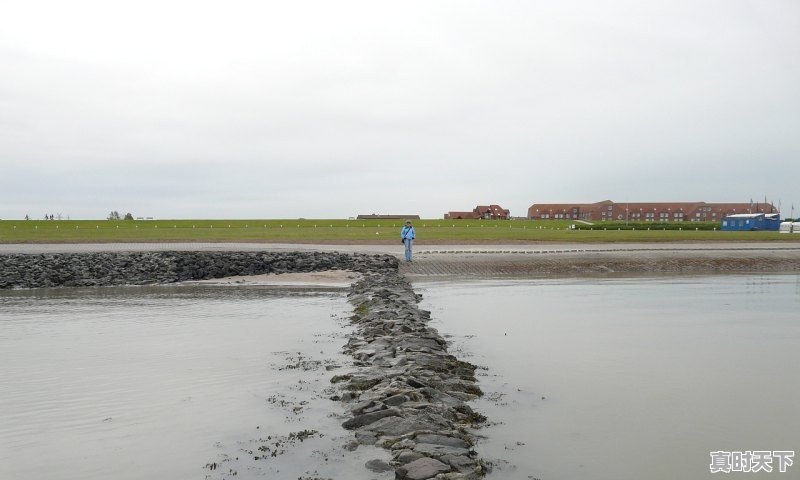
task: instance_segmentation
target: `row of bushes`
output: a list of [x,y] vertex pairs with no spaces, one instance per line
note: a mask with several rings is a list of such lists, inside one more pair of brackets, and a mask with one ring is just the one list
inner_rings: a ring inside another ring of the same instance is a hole
[[580,223],[576,223],[574,229],[583,230],[601,230],[605,229],[612,230],[675,230],[695,230],[706,231],[719,230],[721,225],[719,222],[638,222],[612,221],[610,222],[600,222],[590,225]]

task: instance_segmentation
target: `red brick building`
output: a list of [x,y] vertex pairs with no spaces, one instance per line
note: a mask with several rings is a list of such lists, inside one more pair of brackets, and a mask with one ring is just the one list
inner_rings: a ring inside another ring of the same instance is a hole
[[618,203],[608,200],[599,202],[587,204],[533,204],[528,210],[528,218],[534,220],[554,220],[558,219],[581,220],[593,222],[600,221],[632,221],[636,222],[657,221],[685,221],[689,222],[700,221],[720,221],[727,215],[747,213],[779,213],[772,203],[746,202],[738,203],[676,202],[654,202],[648,203],[634,202]]
[[446,219],[508,219],[510,215],[509,209],[504,209],[498,205],[490,205],[488,206],[478,206],[471,211],[450,211],[443,216]]

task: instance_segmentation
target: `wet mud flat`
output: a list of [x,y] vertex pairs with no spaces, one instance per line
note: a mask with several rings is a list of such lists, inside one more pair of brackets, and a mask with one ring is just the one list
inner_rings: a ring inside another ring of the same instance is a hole
[[521,278],[570,277],[594,277],[666,274],[671,275],[693,275],[759,273],[800,273],[800,247],[781,246],[783,248],[728,248],[720,249],[702,248],[692,249],[688,248],[669,250],[624,248],[599,250],[580,250],[496,251],[490,249],[474,251],[454,251],[443,253],[424,252],[416,255],[414,263],[403,263],[400,267],[400,272],[413,281],[470,277],[485,278],[517,276]]
[[355,451],[352,434],[340,426],[347,413],[340,402],[330,400],[336,397],[337,390],[329,381],[334,374],[348,375],[356,370],[352,358],[342,352],[342,343],[352,330],[349,320],[349,312],[344,311],[340,314],[330,314],[331,327],[311,334],[312,339],[306,342],[305,348],[270,352],[270,380],[281,386],[264,398],[263,408],[266,414],[251,417],[252,427],[230,439],[217,441],[214,446],[217,451],[202,467],[204,480],[216,480],[238,478],[288,478],[302,480],[328,480],[348,478],[356,479],[387,480],[395,477],[392,472],[371,472],[364,467],[371,461],[390,461],[389,455],[377,447],[365,446]]

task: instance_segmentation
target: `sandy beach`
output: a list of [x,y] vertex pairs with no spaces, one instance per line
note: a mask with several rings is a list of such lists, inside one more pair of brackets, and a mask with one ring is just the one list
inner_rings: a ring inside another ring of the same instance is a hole
[[265,286],[286,289],[307,289],[311,288],[342,289],[349,288],[351,284],[362,278],[362,274],[340,270],[331,270],[318,272],[298,272],[273,274],[234,276],[217,279],[181,282],[187,284],[221,286]]

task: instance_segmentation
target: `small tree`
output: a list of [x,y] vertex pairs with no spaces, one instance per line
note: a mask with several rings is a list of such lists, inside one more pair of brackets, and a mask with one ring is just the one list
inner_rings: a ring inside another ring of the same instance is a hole
[[116,211],[111,211],[108,216],[107,219],[110,220],[120,220],[120,216],[118,212]]
[[126,213],[125,217],[124,215],[124,220],[134,220],[134,219],[133,215],[129,212],[130,213]]

